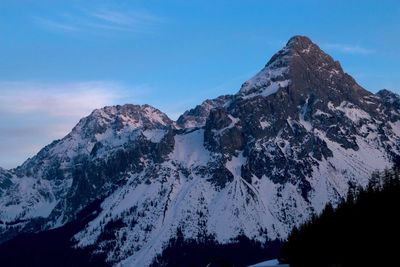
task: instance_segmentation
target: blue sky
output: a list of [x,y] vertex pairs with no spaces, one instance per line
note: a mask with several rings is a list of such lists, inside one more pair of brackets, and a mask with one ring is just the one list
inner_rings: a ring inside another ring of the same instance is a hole
[[387,0],[375,1],[266,1],[217,1],[173,0],[169,1],[133,0],[94,1],[90,0],[0,0],[0,166],[7,168],[15,167],[48,143],[67,134],[80,118],[90,113],[92,109],[108,105],[127,103],[151,104],[175,119],[184,111],[209,98],[238,91],[242,83],[262,68],[271,56],[284,45],[291,36],[300,34],[308,36],[324,50],[342,63],[343,68],[364,87],[373,92],[385,87],[400,93],[400,2]]

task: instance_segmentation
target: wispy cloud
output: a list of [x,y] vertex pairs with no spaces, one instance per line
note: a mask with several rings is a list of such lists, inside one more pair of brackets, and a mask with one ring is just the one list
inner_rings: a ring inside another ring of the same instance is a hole
[[367,48],[358,45],[354,45],[335,43],[328,43],[321,46],[327,49],[335,51],[348,54],[360,54],[365,55],[375,53],[375,50]]
[[114,11],[102,10],[89,13],[89,15],[100,20],[101,22],[106,23],[118,25],[122,27],[126,27],[130,29],[132,28],[136,28],[139,26],[149,26],[155,23],[159,23],[163,22],[163,19],[147,12],[131,12],[123,13]]
[[128,99],[133,102],[139,101],[134,99],[142,94],[134,92],[146,90],[146,87],[132,88],[128,90],[122,85],[117,83],[100,81],[90,81],[92,82],[60,83],[20,82],[0,82],[0,166],[8,168],[15,167],[29,157],[34,155],[42,147],[54,140],[64,137],[81,118],[88,115],[93,109],[115,104],[122,104]]
[[122,11],[97,9],[92,11],[82,10],[73,13],[64,13],[51,18],[47,17],[33,17],[35,23],[49,30],[60,32],[82,32],[94,34],[109,32],[122,32],[147,33],[152,33],[157,25],[159,25],[164,22],[164,19],[146,11]]
[[35,17],[34,20],[35,22],[44,27],[47,29],[59,31],[64,32],[75,32],[80,31],[78,30],[80,29],[75,26],[64,22],[60,22],[51,20],[44,18],[39,17]]
[[24,82],[0,82],[0,114],[5,113],[23,114],[26,113],[43,113],[49,116],[55,116],[70,117],[81,116],[96,108],[115,103],[117,99],[122,98],[124,89],[120,85],[109,82],[103,82],[96,81],[92,82],[68,83],[58,84],[46,83]]

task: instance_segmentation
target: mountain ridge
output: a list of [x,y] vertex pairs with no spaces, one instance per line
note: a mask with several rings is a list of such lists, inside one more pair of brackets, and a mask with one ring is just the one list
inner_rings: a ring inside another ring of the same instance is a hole
[[[97,199],[103,198],[102,212],[75,236],[77,247],[94,246],[96,251],[106,251],[108,262],[125,266],[136,265],[147,266],[179,228],[188,239],[211,234],[221,243],[229,242],[240,232],[252,239],[263,241],[270,239],[284,239],[293,227],[314,214],[320,212],[326,203],[337,204],[351,186],[365,186],[367,174],[390,165],[399,156],[400,116],[400,97],[388,91],[381,91],[375,95],[360,87],[354,79],[343,71],[342,67],[307,37],[295,36],[289,40],[286,46],[275,54],[261,71],[243,84],[237,93],[205,101],[193,109],[187,111],[175,122],[159,110],[148,105],[128,105],[101,108],[82,119],[67,136],[45,147],[35,156],[13,170],[0,170],[0,220],[12,224],[13,228],[0,224],[3,241],[24,232],[56,228],[73,220],[78,212]],[[113,236],[105,235],[110,227],[115,227]]]

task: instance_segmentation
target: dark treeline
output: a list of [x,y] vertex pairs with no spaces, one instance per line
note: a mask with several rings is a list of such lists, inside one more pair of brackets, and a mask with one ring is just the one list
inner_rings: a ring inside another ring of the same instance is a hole
[[197,267],[214,266],[223,267],[236,267],[247,266],[267,259],[276,258],[279,254],[281,243],[280,241],[268,241],[264,244],[250,239],[243,235],[239,235],[232,243],[226,244],[221,244],[217,242],[213,236],[208,236],[196,239],[184,239],[182,232],[178,229],[176,237],[171,239],[163,251],[153,262],[149,267]]
[[400,169],[398,165],[391,170],[386,170],[380,173],[376,172],[372,174],[369,184],[365,189],[359,188],[350,188],[347,199],[335,209],[328,204],[321,215],[315,217],[297,229],[294,229],[281,249],[280,262],[290,263],[290,266],[377,266],[400,266],[400,234]]

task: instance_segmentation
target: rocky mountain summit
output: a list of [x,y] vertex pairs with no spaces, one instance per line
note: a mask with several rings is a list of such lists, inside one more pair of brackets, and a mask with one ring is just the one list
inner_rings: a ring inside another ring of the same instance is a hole
[[366,185],[372,171],[390,166],[399,158],[400,122],[400,97],[386,89],[374,94],[364,89],[349,75],[344,72],[340,64],[325,53],[307,37],[295,36],[289,40],[286,46],[275,54],[261,71],[243,84],[238,93],[205,101],[200,105],[186,112],[175,122],[160,111],[150,106],[128,105],[102,108],[83,118],[67,136],[45,147],[35,156],[16,169],[0,171],[0,232],[3,241],[20,233],[55,228],[74,220],[78,212],[95,200],[101,200],[101,212],[75,235],[76,247],[93,246],[95,251],[106,253],[107,262],[120,266],[147,266],[179,228],[186,238],[200,238],[205,235],[214,235],[217,241],[223,243],[229,242],[240,233],[257,240],[284,239],[293,227],[318,212],[329,202],[335,204],[345,197],[349,187]]

